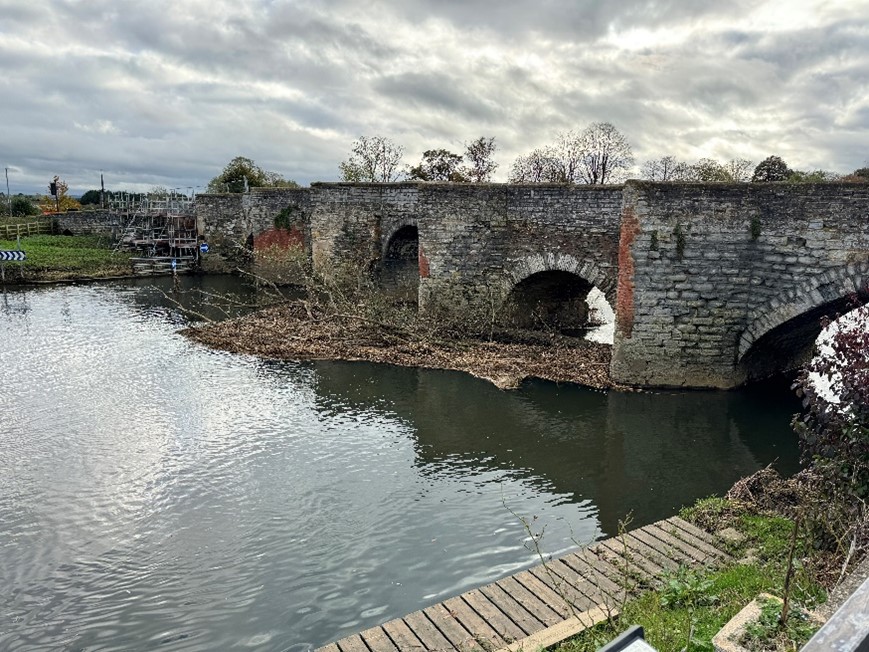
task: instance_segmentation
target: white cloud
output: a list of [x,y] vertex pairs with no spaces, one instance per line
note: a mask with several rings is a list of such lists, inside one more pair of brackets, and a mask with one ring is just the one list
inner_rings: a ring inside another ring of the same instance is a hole
[[134,183],[172,187],[204,185],[233,156],[242,154],[299,182],[336,179],[337,165],[358,135],[385,134],[406,147],[408,163],[415,163],[423,150],[443,146],[460,152],[464,143],[482,135],[497,137],[502,179],[516,156],[553,140],[556,132],[600,120],[612,121],[634,145],[637,161],[672,153],[683,158],[784,156],[791,166],[810,169],[824,167],[846,172],[865,164],[869,144],[869,1],[794,2],[631,0],[567,3],[560,0],[501,0],[496,11],[484,0],[379,0],[370,4],[339,0],[156,0],[145,4],[131,0],[11,0],[0,25],[0,148],[8,165],[21,169],[11,181],[22,190],[42,188],[44,179],[60,173],[77,192],[96,186],[102,169],[111,187]]

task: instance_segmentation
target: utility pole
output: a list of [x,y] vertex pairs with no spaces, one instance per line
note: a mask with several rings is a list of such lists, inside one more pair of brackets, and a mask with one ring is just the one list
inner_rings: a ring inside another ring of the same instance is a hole
[[105,209],[105,197],[104,178],[101,170],[101,182],[100,201],[100,205],[101,209]]
[[9,184],[8,167],[5,168],[6,183],[7,189],[6,195],[7,199],[8,212],[10,219],[12,215],[11,202],[11,197],[10,193]]

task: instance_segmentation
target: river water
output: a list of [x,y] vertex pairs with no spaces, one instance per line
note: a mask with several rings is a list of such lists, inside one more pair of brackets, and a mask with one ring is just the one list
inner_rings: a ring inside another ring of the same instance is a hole
[[[531,565],[536,559],[519,516],[544,532],[540,547],[549,554],[616,533],[619,520],[631,514],[635,527],[671,515],[684,503],[728,488],[734,480],[774,461],[786,473],[796,469],[796,443],[787,423],[800,406],[783,386],[732,392],[606,393],[546,382],[527,382],[519,391],[503,392],[466,374],[339,362],[302,364],[270,361],[210,351],[176,334],[187,321],[153,284],[157,281],[5,291],[0,302],[0,650],[304,650],[420,608]],[[250,296],[237,279],[185,279],[185,284]]]

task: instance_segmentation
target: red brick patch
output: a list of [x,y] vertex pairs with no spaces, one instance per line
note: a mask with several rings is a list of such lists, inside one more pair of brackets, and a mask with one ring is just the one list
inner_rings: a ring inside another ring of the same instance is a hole
[[626,206],[622,214],[618,259],[619,268],[616,310],[616,321],[620,334],[627,338],[631,338],[634,320],[634,280],[635,266],[631,248],[640,230],[639,221],[633,208]]
[[254,251],[276,248],[281,249],[299,248],[304,246],[304,235],[297,227],[293,226],[289,230],[283,229],[270,229],[254,237]]

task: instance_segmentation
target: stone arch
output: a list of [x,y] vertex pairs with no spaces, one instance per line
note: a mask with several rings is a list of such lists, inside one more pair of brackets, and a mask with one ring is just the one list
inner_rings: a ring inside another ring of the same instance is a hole
[[419,285],[419,237],[418,228],[415,223],[406,223],[393,230],[388,239],[384,239],[384,244],[381,252],[380,265],[380,276],[382,284],[388,289],[393,291],[401,298],[408,301],[417,300]]
[[589,307],[587,303],[590,292],[596,287],[612,305],[615,293],[615,284],[593,263],[579,261],[571,255],[545,253],[530,256],[510,265],[505,279],[503,317],[507,323],[522,329],[537,330],[542,326],[547,330],[553,329],[566,334],[585,332],[588,328]]
[[418,242],[418,225],[416,220],[405,220],[391,228],[388,232],[381,237],[380,250],[380,260],[385,261],[391,247],[394,243],[397,235],[398,237],[402,232],[406,232],[411,229],[416,231]]
[[509,293],[514,287],[532,275],[548,271],[559,271],[573,274],[600,289],[612,307],[616,305],[616,297],[617,279],[614,275],[607,272],[592,261],[582,261],[571,255],[566,254],[546,252],[546,253],[530,255],[509,264],[505,288],[505,294]]
[[849,299],[857,295],[858,303],[866,303],[869,299],[869,260],[829,270],[808,279],[801,286],[789,289],[771,301],[763,312],[752,321],[741,334],[738,341],[736,363],[744,367],[750,379],[754,375],[750,367],[777,362],[764,363],[760,350],[764,347],[778,348],[779,362],[788,363],[780,358],[786,353],[793,358],[792,363],[799,363],[799,358],[808,351],[793,351],[794,346],[809,350],[820,331],[820,318],[849,310]]

